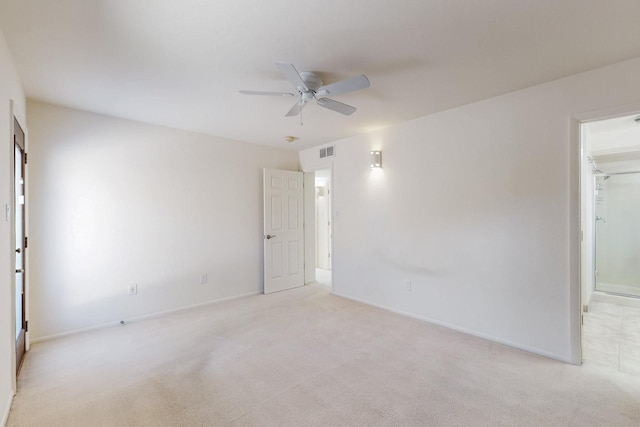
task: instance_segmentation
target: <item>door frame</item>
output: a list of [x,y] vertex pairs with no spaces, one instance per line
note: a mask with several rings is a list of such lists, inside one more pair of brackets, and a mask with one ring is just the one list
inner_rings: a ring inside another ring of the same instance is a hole
[[[14,136],[15,130],[14,119],[18,124],[24,133],[23,152],[26,156],[28,149],[28,131],[25,125],[25,120],[17,115],[14,106],[13,100],[9,100],[9,117],[10,127],[9,150],[11,154],[11,159],[9,168],[10,176],[10,205],[6,207],[5,218],[9,216],[10,235],[9,240],[10,266],[11,308],[11,319],[12,336],[14,336],[16,327],[15,286],[15,257],[13,256],[15,249],[15,170],[14,163],[15,153]],[[24,281],[24,320],[28,323],[30,315],[29,292],[29,251],[25,249],[23,256],[23,261],[25,266]],[[28,173],[28,169],[24,163],[23,168],[25,183],[24,192],[25,198],[24,219],[24,230],[25,236],[28,236],[29,229],[28,184],[29,180]],[[12,341],[14,350],[11,357],[12,365],[11,367],[14,373],[12,385],[14,393],[17,389],[17,376],[16,343],[15,338]],[[30,333],[27,327],[25,334],[25,352],[28,352],[30,348]]]
[[[316,268],[331,270],[331,228],[332,223],[331,216],[331,198],[332,194],[330,178],[330,168],[321,170],[329,173],[327,184],[322,188],[326,189],[326,193],[321,196],[316,193],[315,200],[315,210],[316,218],[320,219],[324,219],[324,224],[317,220],[315,225],[316,247]],[[325,244],[321,246],[323,239]],[[322,253],[318,252],[322,248]],[[316,178],[318,172],[316,170]],[[315,188],[317,193],[317,185]]]
[[570,216],[569,241],[569,262],[570,332],[571,364],[582,365],[583,333],[582,329],[583,311],[583,288],[585,279],[581,273],[585,255],[582,249],[582,238],[584,229],[590,225],[582,222],[583,211],[582,207],[584,195],[582,190],[585,171],[582,166],[583,162],[584,136],[582,132],[582,124],[589,122],[610,119],[629,115],[640,114],[640,103],[629,104],[574,114],[569,117],[570,126],[569,133],[569,146],[570,150],[569,161],[569,212]]
[[[319,166],[311,170],[305,171],[300,171],[303,175],[303,207],[304,261],[303,266],[304,272],[303,285],[307,285],[316,281],[316,259],[315,252],[316,248],[315,201],[315,171],[320,170],[330,170],[330,231],[331,236],[330,243],[330,251],[332,255],[332,278],[334,273],[333,267],[334,235],[334,168],[333,161],[329,164],[322,167]],[[263,244],[263,251],[267,250]],[[264,182],[264,170],[263,172],[263,184]],[[266,274],[264,267],[263,274]],[[263,254],[263,264],[265,257]]]
[[[12,199],[13,215],[13,227],[14,233],[21,242],[17,243],[14,237],[12,251],[15,266],[14,281],[14,295],[17,299],[18,294],[15,290],[17,286],[21,287],[20,293],[22,297],[20,302],[21,324],[17,323],[17,314],[14,318],[16,322],[14,327],[20,326],[20,332],[15,339],[16,363],[16,374],[19,373],[26,351],[26,335],[27,331],[26,310],[26,296],[25,294],[26,284],[26,196],[25,192],[26,186],[26,176],[25,172],[26,160],[26,150],[24,140],[24,131],[14,116],[13,142],[14,189],[19,185],[16,181],[15,176],[18,170],[17,165],[17,159],[20,163],[19,168],[22,182],[21,189],[23,200],[21,204],[16,202],[16,196],[15,191]],[[18,249],[20,250],[21,270],[20,283],[17,283],[15,278],[18,273],[18,266],[16,261]],[[14,304],[14,313],[18,314],[18,304]],[[21,219],[20,223],[17,222],[18,212]],[[19,235],[16,231],[19,226],[21,229]]]
[[330,202],[330,210],[329,214],[330,220],[330,224],[329,231],[331,238],[329,243],[331,256],[331,267],[332,280],[334,273],[333,263],[334,255],[334,180],[334,165],[332,161],[329,165],[319,166],[312,169],[304,171],[305,189],[304,188],[305,210],[305,284],[316,282],[316,277],[315,273],[316,267],[316,242],[315,205],[315,172],[319,170],[330,170],[330,192],[329,196]]

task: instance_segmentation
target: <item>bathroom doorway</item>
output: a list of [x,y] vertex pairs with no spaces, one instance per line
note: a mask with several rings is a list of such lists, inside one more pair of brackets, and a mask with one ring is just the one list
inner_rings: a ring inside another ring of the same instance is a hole
[[587,122],[581,125],[582,152],[581,173],[581,222],[582,226],[581,273],[582,288],[581,297],[583,316],[582,339],[583,363],[592,367],[640,376],[640,114]]

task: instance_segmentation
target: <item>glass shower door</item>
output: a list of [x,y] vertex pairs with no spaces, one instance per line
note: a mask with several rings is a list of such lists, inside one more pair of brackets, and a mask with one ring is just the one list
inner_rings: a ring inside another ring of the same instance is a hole
[[620,173],[595,177],[595,290],[604,292],[629,296],[640,297],[640,173]]

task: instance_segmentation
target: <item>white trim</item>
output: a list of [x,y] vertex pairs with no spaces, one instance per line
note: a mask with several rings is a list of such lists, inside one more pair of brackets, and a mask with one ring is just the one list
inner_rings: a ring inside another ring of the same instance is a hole
[[261,290],[248,293],[214,300],[173,309],[123,319],[119,321],[110,322],[85,328],[82,328],[62,333],[35,338],[31,340],[31,344],[53,340],[82,333],[121,325],[121,321],[127,323],[131,323],[164,316],[170,314],[186,311],[193,309],[228,301],[239,299],[262,294]]
[[[30,316],[30,254],[30,249],[26,246],[23,256],[23,264],[25,268],[24,277],[24,320],[28,324]],[[29,199],[29,184],[30,180],[28,163],[25,163],[23,172],[24,176],[24,186],[25,208],[23,222],[24,220],[24,237],[29,237]],[[27,157],[29,149],[29,141],[28,130],[25,122],[20,118],[14,115],[24,135],[24,145],[23,154]],[[30,351],[30,334],[27,327],[25,334],[25,352]],[[12,176],[15,176],[15,171],[12,171]],[[15,188],[15,181],[11,186]],[[16,133],[14,128],[12,133]],[[15,241],[15,236],[11,241]],[[13,227],[15,230],[15,222]],[[15,211],[12,213],[15,215]]]
[[7,404],[5,406],[3,414],[2,421],[0,422],[0,426],[1,426],[5,427],[8,421],[10,411],[14,397],[14,393],[11,393],[8,400]]
[[445,322],[440,321],[401,310],[396,309],[369,301],[332,291],[333,295],[348,299],[391,312],[443,327],[477,337],[488,340],[514,348],[567,363],[572,363],[572,361],[557,354],[548,352],[542,350],[499,338],[492,335],[480,333]]
[[569,290],[569,329],[570,363],[577,365],[582,365],[582,295],[581,291],[582,285],[581,273],[582,259],[581,249],[582,239],[582,221],[581,217],[582,211],[582,179],[581,175],[582,171],[581,165],[582,161],[581,122],[574,117],[570,117],[569,142],[569,232]]
[[15,181],[14,160],[15,156],[14,127],[14,121],[15,115],[13,99],[9,99],[9,159],[9,187],[9,199],[10,213],[9,228],[10,226],[8,247],[9,251],[10,293],[11,319],[10,323],[11,331],[10,335],[12,344],[10,346],[12,353],[10,357],[11,363],[11,388],[14,394],[17,390],[16,347],[16,338],[15,334],[16,328],[16,307],[15,303],[16,299],[15,290],[15,258],[14,254],[15,246]]

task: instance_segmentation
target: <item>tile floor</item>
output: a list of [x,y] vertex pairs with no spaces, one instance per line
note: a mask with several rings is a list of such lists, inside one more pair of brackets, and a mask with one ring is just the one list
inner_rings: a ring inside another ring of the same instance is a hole
[[597,301],[589,303],[589,311],[584,313],[583,328],[583,363],[587,366],[620,372],[640,377],[640,308],[620,305],[614,303]]

